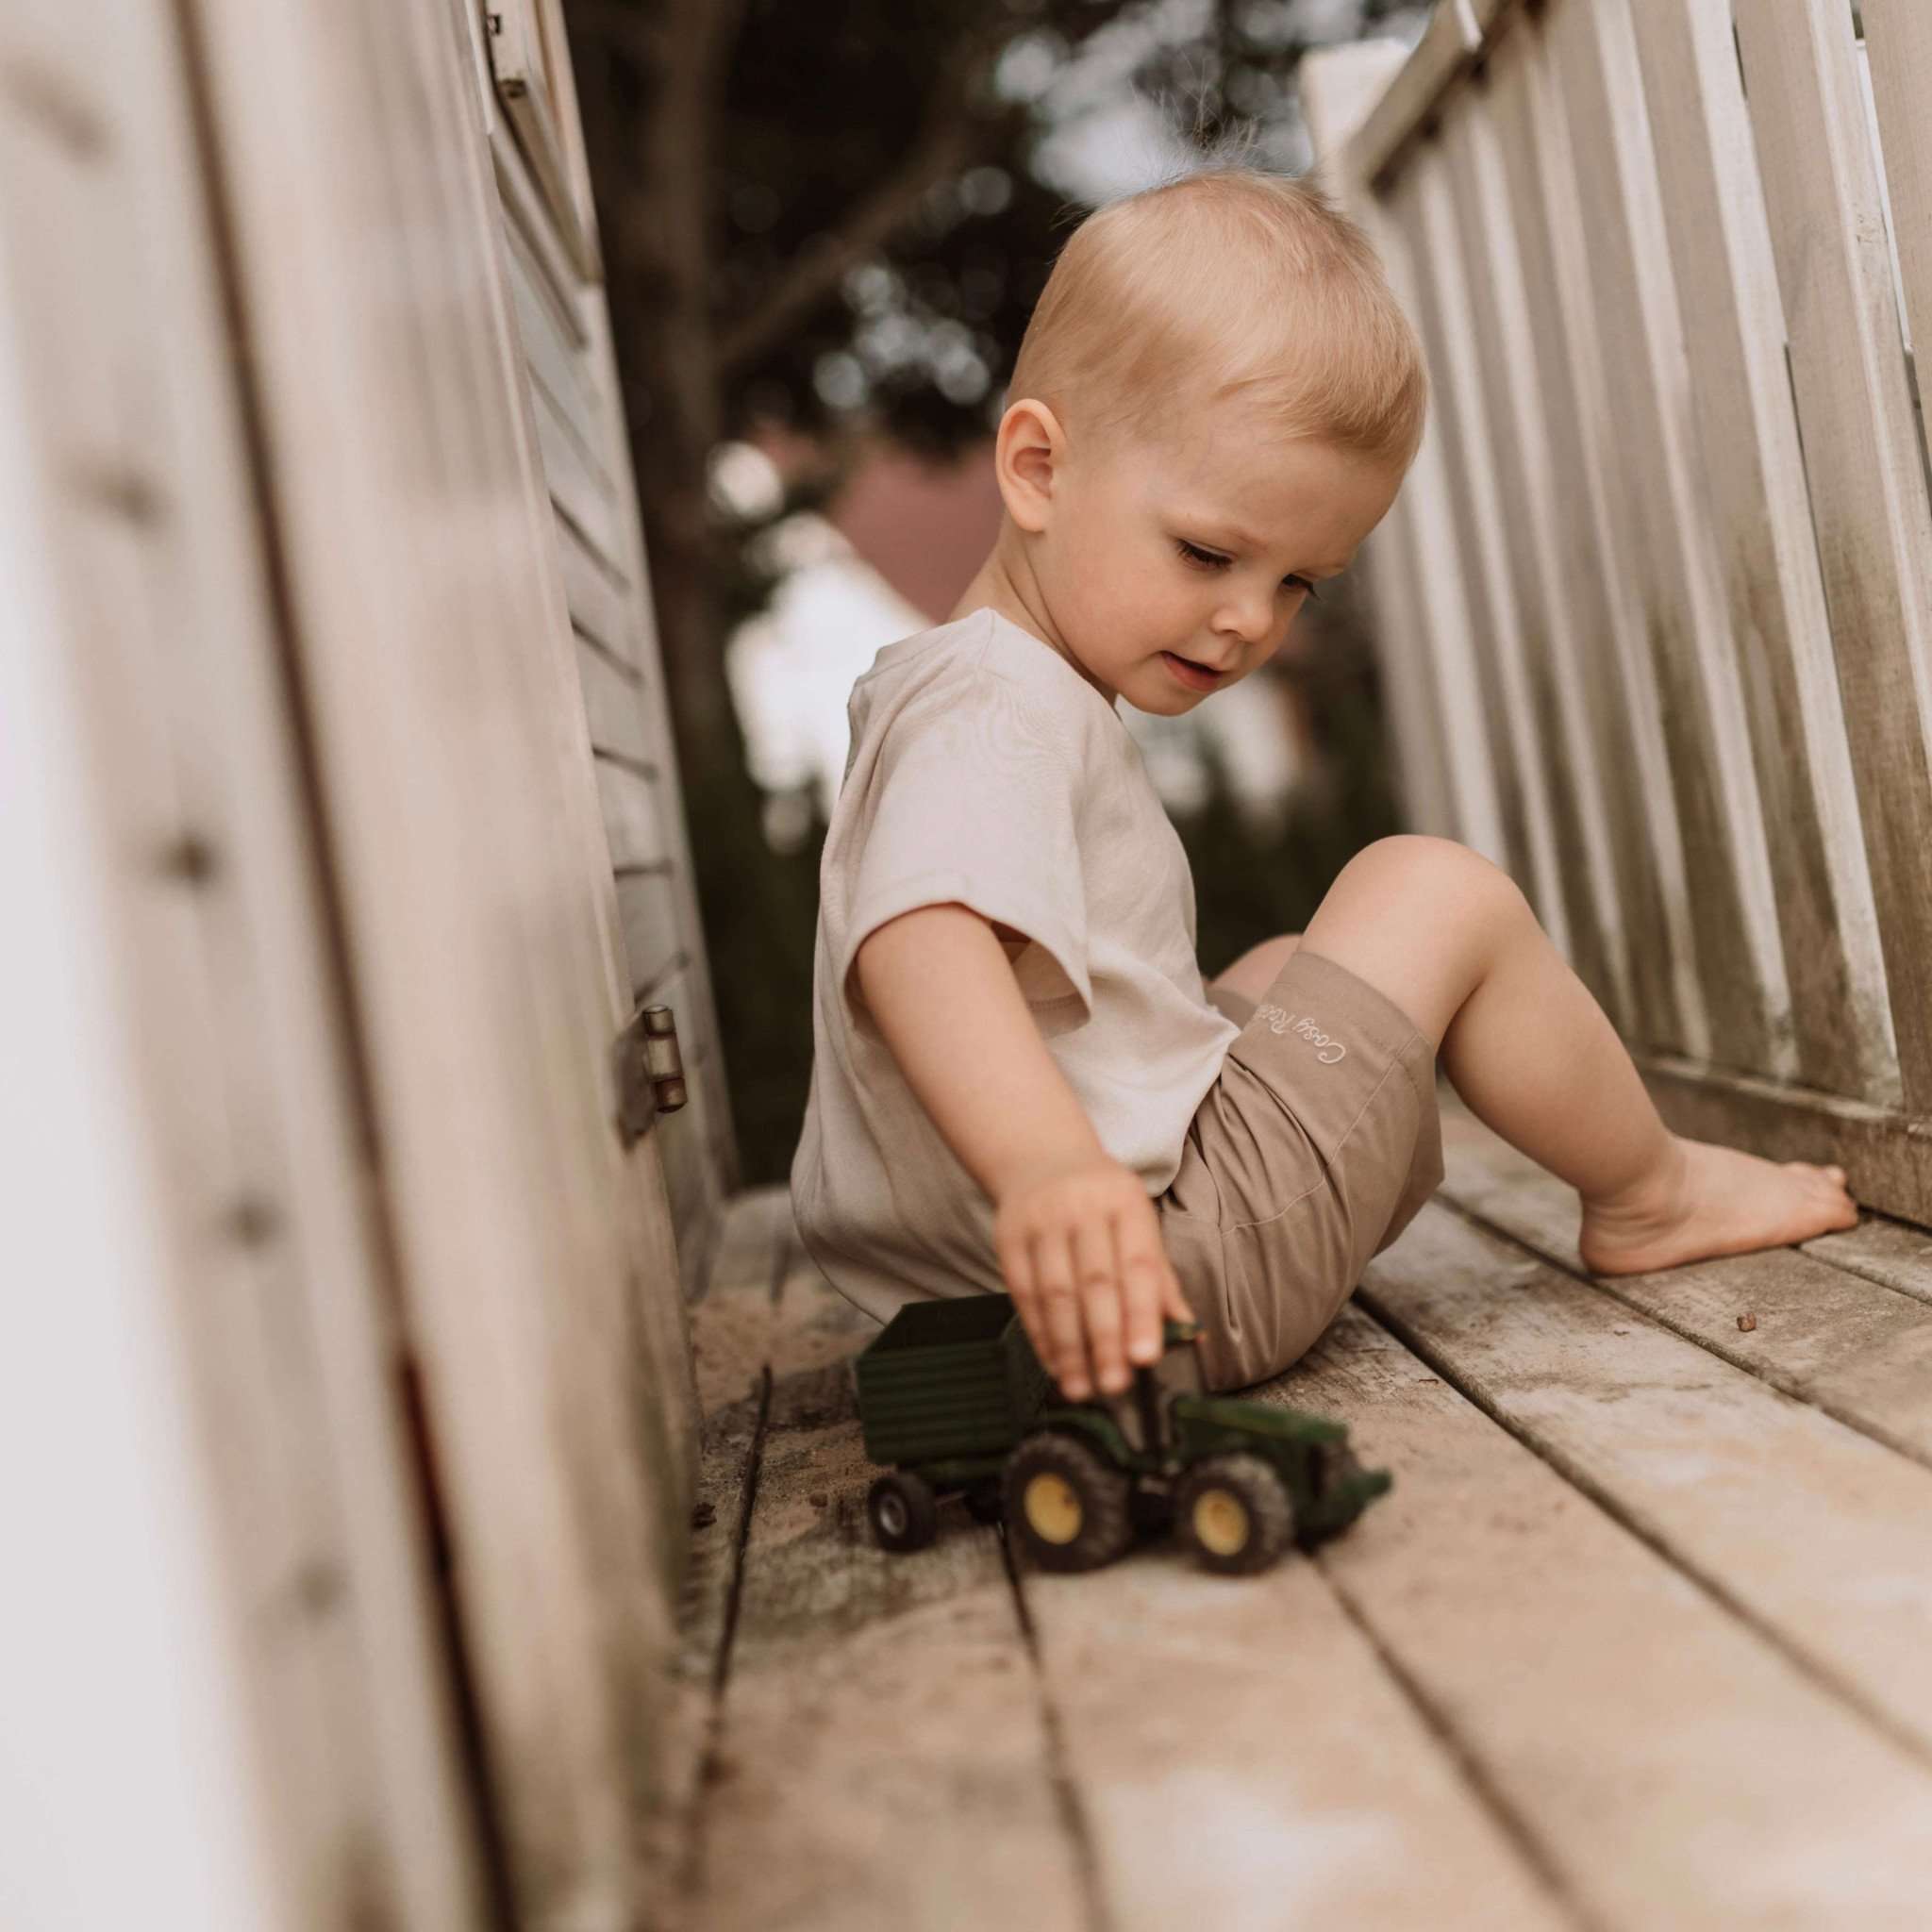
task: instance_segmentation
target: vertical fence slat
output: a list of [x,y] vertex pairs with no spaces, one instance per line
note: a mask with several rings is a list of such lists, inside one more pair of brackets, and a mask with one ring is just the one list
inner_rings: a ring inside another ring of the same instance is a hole
[[1370,573],[1376,603],[1380,687],[1399,758],[1394,779],[1405,829],[1456,839],[1463,836],[1442,735],[1442,717],[1432,656],[1425,593],[1417,579],[1417,537],[1412,529],[1412,507],[1402,493],[1371,540]]
[[[1629,1039],[1684,1043],[1697,1040],[1702,1008],[1690,982],[1690,940],[1675,807],[1662,779],[1666,761],[1626,569],[1620,568],[1616,506],[1607,486],[1607,406],[1603,403],[1595,313],[1576,242],[1576,213],[1560,125],[1540,109],[1535,78],[1540,42],[1526,33],[1510,33],[1490,63],[1490,111],[1495,122],[1505,203],[1492,216],[1511,228],[1536,353],[1521,368],[1548,448],[1547,510],[1554,523],[1561,626],[1552,626],[1552,639],[1568,656],[1563,677],[1597,775],[1609,825],[1609,891],[1625,933],[1641,937],[1628,948],[1628,1011],[1616,1017]],[[1568,246],[1561,266],[1548,238],[1554,222]]]
[[1691,430],[1688,375],[1663,226],[1661,197],[1641,93],[1627,0],[1557,8],[1548,39],[1574,136],[1573,148],[1591,272],[1609,350],[1604,367],[1617,424],[1616,476],[1628,508],[1645,633],[1657,683],[1675,796],[1713,1058],[1740,1070],[1787,1078],[1795,1070],[1788,992],[1755,777],[1746,742],[1727,618],[1719,593]]
[[1480,389],[1469,336],[1469,306],[1457,237],[1440,170],[1433,165],[1406,171],[1394,198],[1410,237],[1421,328],[1427,347],[1445,459],[1445,482],[1468,592],[1474,662],[1497,780],[1509,868],[1559,948],[1568,951],[1568,936],[1526,697],[1522,689],[1515,608],[1503,554],[1502,523]]
[[1883,164],[1891,208],[1909,334],[1923,373],[1932,359],[1932,12],[1924,0],[1863,0],[1861,15],[1874,104],[1883,143]]
[[[1461,0],[1437,8],[1428,34],[1330,157],[1340,188],[1375,239],[1424,340],[1439,387],[1430,475],[1370,558],[1379,595],[1404,608],[1448,706],[1487,730],[1505,864],[1534,851],[1539,778],[1566,859],[1593,823],[1607,841],[1614,891],[1562,880],[1580,954],[1624,923],[1632,1021],[1624,1027],[1674,1125],[1786,1158],[1844,1158],[1864,1201],[1918,1219],[1930,1210],[1923,1141],[1932,1107],[1932,472],[1911,360],[1932,337],[1932,17],[1921,0],[1865,0],[1861,11],[1840,0]],[[1445,718],[1436,740],[1459,801],[1455,729]]]
[[[1422,667],[1439,713],[1438,728],[1454,811],[1455,837],[1502,865],[1510,862],[1503,794],[1476,669],[1475,622],[1468,584],[1469,572],[1451,511],[1456,488],[1447,451],[1441,394],[1432,392],[1429,419],[1421,450],[1400,494],[1411,608],[1428,614],[1427,627],[1415,632],[1413,662]],[[1379,222],[1374,233],[1397,294],[1427,347],[1429,339],[1409,212],[1395,204],[1378,203]]]
[[1783,316],[1728,16],[1690,0],[1635,0],[1633,18],[1658,169],[1671,187],[1662,209],[1681,308],[1710,513],[1741,671],[1740,684],[1769,846],[1776,856],[1775,890],[1794,1015],[1799,1073],[1809,1086],[1875,1101],[1898,1100],[1898,1077],[1881,955],[1785,358]]
[[[1375,610],[1375,653],[1397,756],[1397,786],[1407,829],[1462,841],[1501,864],[1503,846],[1482,732],[1457,720],[1457,699],[1442,689],[1436,658],[1440,630],[1438,586],[1430,569],[1430,514],[1444,516],[1441,451],[1433,420],[1396,501],[1363,548],[1362,564]],[[1407,242],[1350,162],[1349,142],[1408,57],[1398,41],[1360,41],[1307,54],[1296,76],[1304,116],[1319,159],[1322,182],[1369,236],[1406,314],[1414,315]]]
[[1521,270],[1495,147],[1493,101],[1488,89],[1474,93],[1445,122],[1441,141],[1461,234],[1478,367],[1485,393],[1506,540],[1502,554],[1512,583],[1531,727],[1524,751],[1537,761],[1549,808],[1574,968],[1621,1024],[1632,1019],[1608,844],[1596,784],[1592,750],[1577,712],[1566,645],[1567,606],[1552,525],[1555,479],[1531,378],[1540,349],[1528,322]]
[[[1737,11],[1736,29],[1790,337],[1790,362],[1815,527],[1881,933],[1906,1103],[1913,1113],[1932,1112],[1932,768],[1928,768],[1928,721],[1932,721],[1932,522],[1907,375],[1876,172],[1858,84],[1850,12],[1839,0],[1757,0]],[[1895,26],[1881,8],[1872,17]]]
[[1564,494],[1570,571],[1591,720],[1608,782],[1617,837],[1618,883],[1630,918],[1632,987],[1640,1016],[1633,1040],[1701,1060],[1708,1052],[1708,1026],[1697,981],[1689,882],[1655,679],[1637,603],[1638,548],[1628,524],[1628,496],[1613,487],[1622,434],[1609,399],[1599,308],[1591,286],[1587,232],[1577,195],[1566,117],[1546,40],[1524,22],[1504,42],[1496,59],[1500,86],[1520,89],[1524,113],[1504,121],[1520,241],[1531,253],[1531,299],[1542,335],[1558,352],[1539,363],[1546,416],[1571,485]]

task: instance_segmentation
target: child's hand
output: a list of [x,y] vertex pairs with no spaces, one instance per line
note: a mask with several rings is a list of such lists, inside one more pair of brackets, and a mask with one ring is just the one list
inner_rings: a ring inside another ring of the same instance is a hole
[[993,1241],[1012,1301],[1036,1353],[1070,1400],[1086,1399],[1095,1379],[1103,1391],[1117,1394],[1130,1384],[1129,1361],[1152,1364],[1162,1356],[1162,1315],[1192,1320],[1161,1241],[1158,1214],[1141,1180],[1130,1168],[1103,1156],[1015,1187],[997,1203]]

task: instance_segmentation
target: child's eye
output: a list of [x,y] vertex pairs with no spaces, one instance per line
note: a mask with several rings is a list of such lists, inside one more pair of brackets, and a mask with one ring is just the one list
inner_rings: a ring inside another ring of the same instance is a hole
[[[1184,540],[1175,540],[1178,552],[1188,561],[1199,567],[1218,570],[1225,566],[1229,559],[1217,554],[1207,552]],[[1290,586],[1301,587],[1312,600],[1318,594],[1312,582],[1299,575],[1291,575],[1283,581]]]

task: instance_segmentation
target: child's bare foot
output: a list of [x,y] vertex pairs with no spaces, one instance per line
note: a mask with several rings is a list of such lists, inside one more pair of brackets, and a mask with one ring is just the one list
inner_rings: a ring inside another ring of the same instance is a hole
[[1857,1224],[1857,1208],[1843,1186],[1843,1169],[1799,1162],[1778,1163],[1715,1144],[1673,1136],[1671,1155],[1658,1173],[1613,1202],[1584,1202],[1578,1249],[1586,1268],[1598,1274],[1642,1274],[1695,1259],[1789,1244]]

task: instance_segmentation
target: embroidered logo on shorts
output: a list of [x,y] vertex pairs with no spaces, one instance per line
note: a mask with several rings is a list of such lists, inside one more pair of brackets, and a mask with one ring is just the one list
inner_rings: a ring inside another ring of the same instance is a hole
[[1347,1050],[1344,1044],[1322,1029],[1307,1016],[1296,1016],[1271,1003],[1262,1002],[1257,1007],[1255,1018],[1263,1022],[1274,1034],[1280,1035],[1291,1030],[1319,1049],[1315,1056],[1322,1064],[1333,1064],[1344,1058]]

